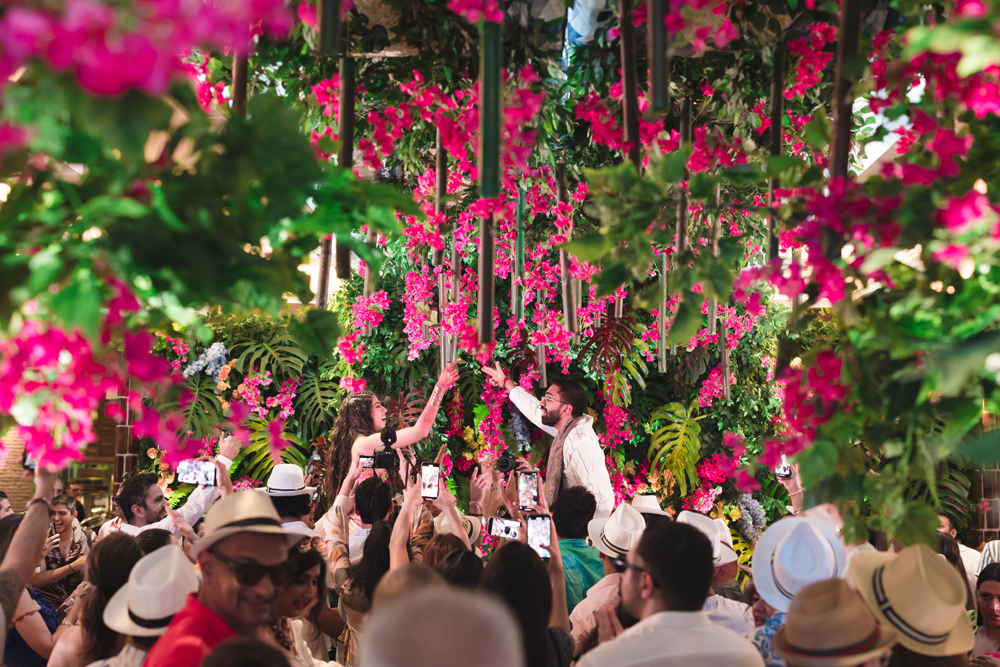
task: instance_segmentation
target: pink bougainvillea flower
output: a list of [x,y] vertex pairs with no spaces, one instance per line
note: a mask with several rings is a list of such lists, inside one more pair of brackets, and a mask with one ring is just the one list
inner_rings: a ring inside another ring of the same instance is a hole
[[752,493],[752,492],[760,489],[760,483],[747,471],[742,469],[738,471],[736,478],[736,484],[738,489],[746,493]]
[[281,463],[281,452],[288,448],[292,444],[284,436],[285,421],[282,419],[277,419],[268,422],[267,427],[268,440],[271,447],[271,457],[277,463]]
[[310,27],[317,28],[317,9],[315,5],[305,2],[300,2],[297,9],[297,14],[301,22]]
[[148,332],[142,331],[137,333],[127,332],[123,333],[124,343],[124,354],[127,365],[128,375],[144,382],[161,382],[171,374],[171,366],[169,361],[160,357],[154,356],[152,352],[155,342],[154,336]]
[[366,381],[362,378],[357,378],[343,377],[340,382],[340,387],[351,393],[358,393],[364,391],[367,385]]
[[958,0],[955,7],[955,14],[960,16],[971,17],[986,17],[989,13],[988,6],[981,0]]
[[944,225],[952,234],[960,234],[981,221],[986,212],[991,210],[990,202],[986,196],[974,190],[972,190],[963,197],[949,197],[946,202],[945,207],[938,212],[937,219],[938,223]]
[[945,264],[958,271],[960,264],[969,256],[969,250],[968,246],[961,244],[949,244],[942,249],[933,253],[931,259]]
[[731,22],[729,18],[725,18],[713,37],[714,42],[716,47],[720,49],[725,49],[730,41],[739,39],[740,35],[739,31]]

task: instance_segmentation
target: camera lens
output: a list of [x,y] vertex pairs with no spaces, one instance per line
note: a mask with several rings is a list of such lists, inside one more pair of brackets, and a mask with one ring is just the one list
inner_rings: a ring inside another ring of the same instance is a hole
[[497,460],[496,467],[499,472],[503,473],[507,473],[514,469],[516,462],[513,457],[505,454]]

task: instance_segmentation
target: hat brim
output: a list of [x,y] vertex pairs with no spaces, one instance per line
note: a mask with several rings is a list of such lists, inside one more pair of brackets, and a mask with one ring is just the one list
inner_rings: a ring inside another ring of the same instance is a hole
[[[897,554],[888,552],[853,554],[847,573],[850,581],[863,598],[882,626],[892,628],[893,624],[882,612],[876,600],[873,578],[876,569],[894,559]],[[899,643],[908,649],[918,654],[937,657],[961,654],[971,651],[975,643],[975,634],[966,614],[962,612],[951,630],[947,639],[939,644],[929,644],[918,642],[902,632],[897,633]]]
[[588,524],[588,533],[592,546],[596,548],[603,554],[611,558],[623,558],[627,555],[627,551],[617,551],[608,546],[602,537],[603,529],[611,518],[594,518]]
[[793,665],[797,667],[855,667],[889,652],[896,643],[898,633],[892,628],[883,625],[880,629],[879,639],[875,646],[865,652],[836,656],[810,656],[797,652],[789,651],[786,635],[787,626],[781,627],[772,638],[772,646],[785,661],[787,665]]
[[131,582],[127,582],[116,591],[108,602],[103,613],[103,619],[106,626],[123,635],[146,637],[158,636],[162,635],[167,631],[169,624],[162,627],[154,628],[144,627],[137,624],[130,619],[128,604],[131,588]]
[[286,531],[280,526],[261,525],[259,526],[240,526],[220,529],[210,534],[207,534],[192,546],[191,551],[192,557],[196,557],[201,553],[221,541],[240,533],[249,533],[269,535],[278,535],[286,538],[289,549],[307,537],[301,534]]
[[753,579],[758,593],[768,605],[782,612],[788,611],[791,600],[782,593],[774,580],[771,564],[774,553],[780,541],[802,521],[808,521],[820,531],[833,548],[837,562],[838,577],[843,575],[846,565],[846,554],[835,527],[832,523],[816,518],[799,518],[794,517],[781,520],[769,526],[758,541],[753,553]]
[[720,553],[718,558],[713,561],[716,567],[729,564],[737,561],[738,557],[734,549],[724,542],[720,542]]
[[304,487],[303,489],[288,491],[272,491],[266,488],[263,490],[265,494],[271,497],[291,497],[303,495],[310,495],[315,491],[316,487]]
[[649,514],[668,517],[672,519],[673,518],[670,514],[665,511],[661,509],[656,509],[631,505],[630,506],[638,512],[642,514]]

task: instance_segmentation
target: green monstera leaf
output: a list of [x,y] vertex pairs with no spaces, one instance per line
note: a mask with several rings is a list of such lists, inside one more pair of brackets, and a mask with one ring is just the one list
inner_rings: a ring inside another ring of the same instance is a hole
[[647,456],[650,461],[654,472],[662,472],[676,479],[682,497],[686,495],[689,489],[698,486],[698,477],[695,468],[700,456],[700,440],[701,426],[698,422],[707,415],[694,416],[697,409],[694,401],[686,410],[683,404],[674,402],[663,406],[652,414],[652,421],[664,420],[666,424],[653,432],[651,444]]

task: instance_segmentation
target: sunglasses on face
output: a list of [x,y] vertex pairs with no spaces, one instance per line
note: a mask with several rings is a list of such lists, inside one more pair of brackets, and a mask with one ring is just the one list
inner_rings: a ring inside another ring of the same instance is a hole
[[253,561],[242,563],[227,557],[217,551],[210,549],[209,553],[229,568],[235,576],[238,583],[244,586],[253,586],[260,582],[267,575],[275,586],[282,586],[287,585],[289,577],[286,563],[271,566],[267,566]]
[[653,582],[654,586],[659,587],[658,583],[651,573],[646,569],[632,563],[627,562],[624,558],[619,558],[612,561],[613,564],[618,568],[624,570],[631,570],[637,573],[642,573],[644,572],[648,574]]

